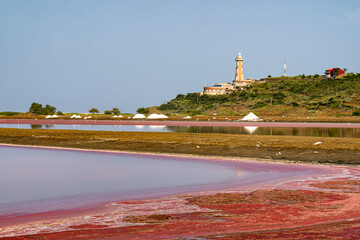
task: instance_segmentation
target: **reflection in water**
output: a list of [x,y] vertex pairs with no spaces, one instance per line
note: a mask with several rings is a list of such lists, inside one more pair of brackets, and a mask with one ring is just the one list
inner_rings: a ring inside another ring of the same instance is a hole
[[275,135],[300,136],[332,137],[341,137],[360,138],[360,128],[308,128],[286,127],[257,127],[253,126],[239,127],[215,127],[207,126],[209,127],[191,126],[175,126],[153,125],[148,126],[146,125],[51,125],[7,124],[1,124],[0,127],[7,128],[17,128],[46,129],[64,129],[81,130],[104,131],[131,131],[154,132],[177,132],[200,133],[215,133],[230,134]]
[[328,137],[341,137],[360,138],[360,128],[307,128],[285,127],[228,127],[214,127],[182,126],[167,126],[168,129],[174,132],[204,133],[212,133],[235,134],[240,134],[269,135],[277,135],[300,136],[305,136]]
[[162,129],[167,127],[163,125],[162,125],[150,125],[149,127],[152,129]]
[[39,124],[32,124],[30,125],[31,129],[42,129],[44,125],[44,128],[46,129],[51,129],[55,128],[55,125],[49,124],[43,125]]
[[249,133],[250,134],[254,134],[255,132],[258,128],[259,127],[250,126],[246,126],[248,127],[244,127]]

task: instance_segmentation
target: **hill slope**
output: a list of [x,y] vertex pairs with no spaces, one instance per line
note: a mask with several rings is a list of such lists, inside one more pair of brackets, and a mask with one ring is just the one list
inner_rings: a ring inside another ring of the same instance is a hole
[[190,93],[186,95],[179,94],[177,97],[166,103],[159,106],[158,110],[167,113],[190,114],[212,114],[237,115],[241,116],[250,111],[254,111],[264,115],[305,115],[309,114],[332,115],[351,115],[360,113],[360,74],[348,74],[340,78],[332,79],[326,78],[322,78],[317,75],[304,77],[291,77],[271,78],[265,79],[265,83],[255,83],[247,87],[241,91],[237,91],[227,95],[210,96],[205,94],[201,96],[197,93]]

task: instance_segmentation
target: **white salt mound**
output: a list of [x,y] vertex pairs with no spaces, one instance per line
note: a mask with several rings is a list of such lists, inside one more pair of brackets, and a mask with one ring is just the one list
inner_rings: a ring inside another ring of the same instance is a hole
[[149,119],[158,119],[159,117],[159,115],[155,113],[154,113],[150,115],[146,118]]
[[262,119],[258,119],[260,118],[253,113],[251,112],[243,118],[242,119],[242,120],[247,121],[258,121]]
[[133,119],[145,119],[146,117],[142,114],[137,114],[133,116]]

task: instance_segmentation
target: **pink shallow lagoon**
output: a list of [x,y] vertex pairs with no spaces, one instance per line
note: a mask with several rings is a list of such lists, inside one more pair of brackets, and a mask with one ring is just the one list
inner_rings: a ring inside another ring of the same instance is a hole
[[251,186],[259,186],[288,180],[319,176],[335,171],[326,167],[303,165],[277,164],[270,163],[243,161],[226,161],[202,158],[197,158],[153,155],[147,154],[135,154],[78,150],[65,150],[45,148],[5,146],[0,146],[0,226],[7,226],[39,217],[44,218],[54,216],[49,213],[61,213],[62,218],[71,210],[77,209],[78,214],[93,210],[106,203],[124,200],[147,199],[170,195],[227,188],[247,188]]

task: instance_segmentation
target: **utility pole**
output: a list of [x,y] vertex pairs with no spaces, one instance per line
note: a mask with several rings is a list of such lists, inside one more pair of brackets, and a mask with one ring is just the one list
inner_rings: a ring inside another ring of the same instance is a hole
[[283,76],[286,77],[286,56],[284,59],[284,72]]

